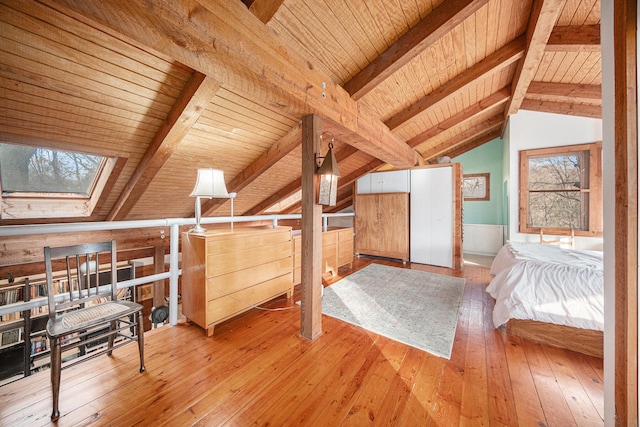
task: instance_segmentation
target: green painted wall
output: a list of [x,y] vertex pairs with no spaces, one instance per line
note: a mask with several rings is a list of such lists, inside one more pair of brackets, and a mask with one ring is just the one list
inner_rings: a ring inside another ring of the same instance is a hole
[[503,142],[501,138],[497,138],[452,160],[455,162],[461,162],[464,174],[489,173],[490,187],[490,201],[466,201],[463,203],[464,213],[464,223],[471,224],[489,224],[506,225],[503,213]]

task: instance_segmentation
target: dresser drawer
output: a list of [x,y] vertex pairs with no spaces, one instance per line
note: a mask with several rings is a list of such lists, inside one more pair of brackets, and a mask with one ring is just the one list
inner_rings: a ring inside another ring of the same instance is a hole
[[285,294],[291,290],[292,277],[291,273],[260,283],[232,294],[208,301],[207,304],[207,319],[209,319],[214,323],[218,323],[230,317],[252,308],[252,305],[258,305],[271,299],[280,294]]
[[228,294],[253,286],[257,283],[262,282],[291,273],[291,258],[283,258],[283,259],[236,271],[207,279],[207,301]]
[[283,242],[259,247],[255,247],[244,249],[246,250],[214,254],[207,257],[207,269],[208,277],[214,277],[231,272],[256,266],[278,260],[291,257],[291,242],[288,240]]
[[248,233],[240,231],[221,236],[215,239],[207,239],[207,254],[211,255],[241,251],[245,251],[252,248],[260,248],[271,245],[286,242],[290,242],[291,238],[291,231],[275,230],[263,230],[259,233]]

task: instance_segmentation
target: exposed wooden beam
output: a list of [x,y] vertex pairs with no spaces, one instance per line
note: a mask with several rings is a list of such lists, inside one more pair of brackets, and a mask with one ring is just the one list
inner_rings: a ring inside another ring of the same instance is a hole
[[301,270],[300,335],[309,340],[314,340],[322,334],[322,206],[317,203],[319,176],[315,173],[316,167],[316,155],[320,152],[321,136],[323,129],[323,123],[321,117],[310,115],[302,118],[302,225],[301,248]]
[[443,155],[443,153],[453,150],[457,146],[466,142],[470,139],[487,132],[492,131],[503,124],[504,118],[502,114],[498,114],[479,124],[469,128],[457,135],[447,140],[438,143],[429,147],[424,151],[420,151],[425,160],[429,161]]
[[[396,158],[402,155],[401,151],[412,150],[406,143],[394,134],[390,133],[389,128],[383,123],[374,119],[375,115],[365,104],[359,103],[358,106],[359,117],[369,117],[370,119],[357,122],[357,133],[332,120],[325,120],[324,125],[325,130],[330,131],[337,139],[350,145],[374,157],[382,160],[386,163],[391,163],[384,159],[385,153],[368,143],[367,141],[378,140],[382,137],[389,141],[394,140],[393,144],[386,148],[387,153],[396,152]],[[418,158],[417,153],[413,152],[411,165],[407,164],[399,167],[408,167],[415,166],[418,162]],[[399,147],[402,146],[402,150],[397,150],[393,147]],[[395,163],[394,166],[399,166]]]
[[106,221],[123,220],[146,190],[148,186],[188,133],[204,111],[219,88],[217,82],[196,71],[192,75],[176,102],[172,107],[164,122],[153,139],[128,182],[107,217]]
[[494,73],[505,68],[522,57],[525,49],[525,40],[524,36],[520,36],[484,59],[472,67],[458,75],[443,85],[436,89],[407,108],[388,119],[385,123],[390,129],[395,129],[419,114],[451,96],[460,90],[489,74]]
[[[253,207],[244,213],[244,215],[257,215],[284,199],[293,195],[301,189],[301,178],[298,177],[263,201]],[[355,148],[346,144],[340,150],[336,150],[335,156],[338,163],[339,163],[359,151]],[[344,179],[339,179],[339,185],[343,180]],[[384,162],[378,160],[381,164]]]
[[278,202],[292,195],[301,189],[301,177],[297,177],[288,184],[283,187],[261,202],[255,205],[250,209],[243,213],[243,215],[249,216],[261,214],[261,213]]
[[[302,133],[301,128],[301,123],[298,123],[283,137],[269,148],[263,156],[261,156],[232,179],[227,185],[228,191],[233,192],[239,192],[251,183],[267,170],[301,144]],[[227,201],[226,199],[210,199],[203,203],[201,208],[203,215],[210,213]]]
[[351,194],[345,197],[341,198],[335,207],[331,207],[327,212],[332,213],[336,213],[341,211],[345,209],[353,204],[353,195],[351,192]]
[[544,54],[545,47],[556,22],[566,0],[534,0],[533,3],[526,33],[526,51],[523,58],[518,63],[512,84],[512,95],[505,110],[505,119],[509,116],[517,112],[521,104],[524,99],[529,86],[535,75]]
[[465,20],[488,2],[488,0],[452,0],[441,3],[416,25],[398,39],[385,51],[346,83],[344,87],[351,95],[353,99],[359,100],[388,77],[393,74],[430,46]]
[[511,87],[505,87],[459,112],[407,141],[408,146],[415,147],[438,135],[440,133],[456,126],[460,125],[476,116],[486,110],[494,107],[507,101],[511,93]]
[[[338,181],[338,191],[342,191],[345,187],[352,186],[355,181],[359,178],[367,173],[372,171],[376,169],[385,163],[377,159],[370,160],[370,162],[345,176],[340,177]],[[290,213],[298,211],[301,205],[301,201],[297,201],[289,206],[281,212],[286,213]],[[267,208],[275,204],[275,202],[270,205]]]
[[[188,2],[124,2],[117,0],[41,0],[46,4],[59,11],[101,29],[124,37],[142,49],[156,51],[217,80],[219,84],[249,97],[256,102],[270,107],[288,116],[300,117],[313,113],[342,125],[357,139],[358,148],[387,162],[401,167],[414,166],[417,161],[416,153],[372,115],[361,113],[357,103],[342,87],[331,80],[329,76],[293,50],[273,32],[266,28],[241,2],[221,0],[195,0]],[[361,131],[368,128],[377,129],[363,137]]]
[[579,104],[568,102],[563,102],[545,101],[530,99],[524,99],[521,105],[521,109],[569,115],[596,118],[602,118],[602,105],[584,104]]
[[577,98],[602,100],[602,92],[601,85],[589,84],[579,84],[531,81],[527,93],[533,95],[541,95],[570,98],[574,100]]
[[553,29],[545,48],[546,52],[600,52],[600,25],[573,26],[558,26]]
[[281,6],[285,0],[253,0],[249,8],[250,11],[262,22],[266,24],[270,21]]
[[445,151],[440,155],[448,156],[454,158],[467,152],[482,145],[495,139],[500,137],[502,133],[500,128],[495,128],[492,130],[490,129],[471,139],[463,143],[458,145],[450,150]]

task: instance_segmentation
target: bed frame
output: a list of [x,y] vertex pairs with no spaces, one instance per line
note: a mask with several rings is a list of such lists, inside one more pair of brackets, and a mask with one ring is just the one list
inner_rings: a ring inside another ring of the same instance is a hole
[[578,352],[592,356],[603,358],[603,331],[598,331],[578,328],[530,320],[511,319],[507,322],[506,329],[508,333],[517,336],[537,342]]

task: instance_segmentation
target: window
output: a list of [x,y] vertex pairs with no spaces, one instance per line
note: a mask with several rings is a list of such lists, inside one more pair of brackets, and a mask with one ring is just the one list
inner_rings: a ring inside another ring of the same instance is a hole
[[602,143],[589,144],[520,151],[520,233],[539,233],[541,227],[559,232],[573,229],[576,235],[602,235],[602,159]]
[[0,219],[33,218],[85,217],[90,215],[115,163],[115,159],[88,154],[38,147],[0,143],[0,181],[2,208]]

